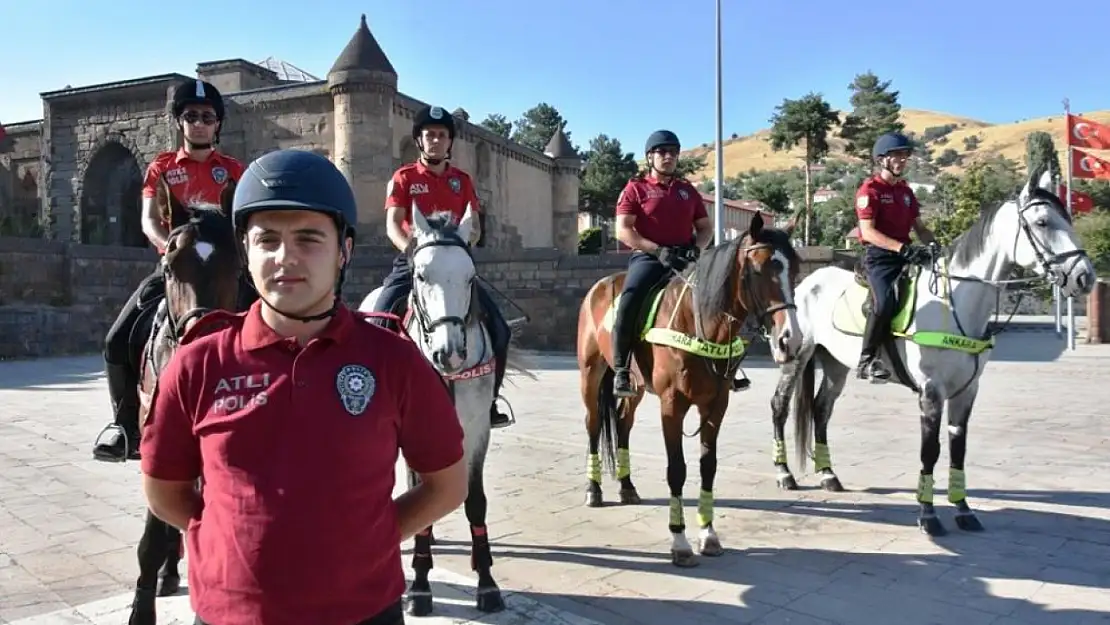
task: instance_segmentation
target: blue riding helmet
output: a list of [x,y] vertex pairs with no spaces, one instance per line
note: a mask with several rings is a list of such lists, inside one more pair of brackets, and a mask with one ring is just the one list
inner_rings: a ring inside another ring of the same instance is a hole
[[331,216],[336,222],[339,232],[354,238],[357,221],[357,209],[354,194],[346,178],[329,159],[309,151],[287,149],[270,152],[252,161],[237,183],[233,199],[232,218],[237,229],[245,229],[249,215],[266,210],[306,210],[318,212]]
[[677,136],[674,132],[667,130],[657,130],[650,135],[645,144],[645,154],[648,154],[657,149],[666,146],[672,146],[677,149],[681,149],[681,145]]
[[906,150],[912,151],[914,147],[912,142],[906,135],[899,133],[887,133],[878,137],[873,146],[873,158],[877,159],[895,151]]

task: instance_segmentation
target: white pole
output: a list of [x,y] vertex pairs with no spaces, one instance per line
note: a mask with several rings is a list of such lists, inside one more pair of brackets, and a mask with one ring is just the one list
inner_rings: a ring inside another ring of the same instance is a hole
[[[1072,168],[1072,155],[1071,136],[1068,132],[1066,142],[1066,148],[1065,153],[1067,162],[1066,171],[1066,205],[1069,216],[1073,216],[1072,199],[1072,185],[1073,181]],[[1077,331],[1075,322],[1074,297],[1069,296],[1067,299],[1067,306],[1068,322],[1067,326],[1068,336],[1068,348],[1073,351],[1076,349],[1076,337]],[[1064,102],[1066,116],[1065,119],[1065,125],[1067,125],[1067,116],[1070,115],[1070,101],[1065,97]]]
[[716,140],[715,155],[716,163],[715,171],[714,236],[714,246],[721,246],[724,242],[723,186],[724,182],[723,169],[723,123],[722,70],[722,37],[721,0],[716,0]]

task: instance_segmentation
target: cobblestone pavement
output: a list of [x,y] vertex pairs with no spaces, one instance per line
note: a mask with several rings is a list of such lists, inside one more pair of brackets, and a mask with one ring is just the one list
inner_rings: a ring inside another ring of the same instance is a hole
[[[952,534],[934,541],[917,532],[913,497],[919,460],[916,402],[906,389],[850,382],[833,418],[830,432],[833,463],[849,492],[832,495],[816,489],[813,476],[800,476],[802,491],[778,492],[772,469],[768,402],[777,372],[766,363],[752,363],[753,389],[734,396],[722,432],[716,525],[727,552],[692,569],[676,569],[669,563],[664,459],[655,400],[645,400],[632,440],[633,473],[644,504],[584,509],[585,439],[573,357],[537,356],[541,380],[507,388],[520,423],[495,433],[486,476],[496,577],[508,594],[509,611],[489,617],[473,609],[465,521],[460,510],[437,529],[437,618],[410,619],[410,623],[555,623],[576,624],[791,623],[1027,625],[1110,622],[1110,490],[1103,481],[1110,452],[1107,377],[1110,348],[1083,345],[1069,353],[1048,333],[1005,334],[986,373],[971,425],[967,471],[970,495],[988,531],[973,535],[956,531],[945,498],[947,442],[938,469],[938,506]],[[107,417],[107,393],[97,357],[0,363],[0,621],[20,624],[125,623],[143,510],[136,463],[109,465],[90,460],[90,443]],[[161,623],[191,623],[187,595],[160,600]],[[689,525],[698,485],[696,439],[687,440]],[[606,500],[613,502],[617,485],[605,480]]]

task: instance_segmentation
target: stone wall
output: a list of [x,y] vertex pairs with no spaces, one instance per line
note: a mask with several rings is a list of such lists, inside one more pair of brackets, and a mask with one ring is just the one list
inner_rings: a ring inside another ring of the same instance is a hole
[[[156,257],[151,250],[85,245],[27,239],[0,239],[0,358],[16,358],[99,352],[107,329],[139,281],[153,269]],[[520,250],[507,254],[480,249],[475,251],[480,273],[530,317],[530,322],[519,331],[518,344],[529,349],[570,351],[574,349],[578,307],[587,290],[598,279],[624,267],[626,255],[564,256],[553,250]],[[346,291],[348,300],[356,303],[380,283],[389,268],[390,258],[379,253],[357,254]],[[829,249],[815,248],[803,251],[809,260],[805,272],[833,260]],[[508,319],[523,316],[512,305],[501,303]]]

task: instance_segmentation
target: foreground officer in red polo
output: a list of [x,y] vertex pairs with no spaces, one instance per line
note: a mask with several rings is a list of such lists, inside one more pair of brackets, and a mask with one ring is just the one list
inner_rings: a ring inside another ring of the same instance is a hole
[[645,296],[651,287],[674,272],[681,272],[691,263],[695,262],[712,237],[712,225],[699,192],[690,182],[674,177],[681,145],[678,138],[672,131],[660,130],[650,134],[645,146],[648,168],[647,174],[629,181],[622,192],[616,208],[616,238],[635,250],[630,257],[624,286],[617,308],[612,332],[615,394],[624,397],[635,396],[630,382],[629,361],[635,341],[637,317]]
[[[404,623],[401,600],[405,587],[399,544],[460,506],[467,492],[462,430],[445,385],[408,337],[369,323],[343,303],[339,295],[352,248],[357,213],[353,194],[344,177],[328,159],[306,151],[286,150],[268,153],[250,164],[235,193],[234,220],[244,237],[249,270],[260,297],[246,313],[213,312],[197,322],[161,376],[150,421],[141,444],[144,488],[151,510],[163,520],[187,531],[190,600],[200,623],[216,625],[390,625]],[[393,501],[395,463],[399,450],[420,477],[422,485]],[[203,478],[203,495],[193,489],[196,478]]]
[[[374,309],[381,312],[395,312],[412,290],[412,269],[407,252],[411,243],[411,210],[414,203],[424,216],[443,211],[452,213],[456,223],[463,217],[469,205],[476,218],[481,209],[470,175],[449,163],[451,150],[457,131],[454,117],[440,106],[426,106],[415,115],[411,135],[421,154],[418,161],[401,167],[394,173],[388,186],[385,208],[387,212],[387,235],[400,253],[394,259],[392,270],[385,278]],[[511,419],[497,408],[497,402],[505,371],[511,331],[497,304],[479,281],[477,285],[478,298],[483,310],[495,357],[494,400],[490,408],[491,427],[498,428],[510,425]],[[480,219],[475,219],[469,244],[474,245],[481,237]],[[382,318],[375,322],[389,325]]]
[[[873,304],[866,323],[857,377],[881,384],[889,379],[892,373],[879,356],[880,347],[890,339],[890,324],[896,308],[895,288],[905,264],[930,262],[939,248],[933,234],[920,219],[920,206],[912,189],[902,177],[914,146],[909,138],[899,133],[888,133],[879,137],[873,147],[873,158],[879,169],[878,173],[861,184],[856,195],[856,211],[859,222],[860,239],[865,248],[863,263],[871,288]],[[910,238],[911,229],[923,241],[929,244],[929,248],[912,244]]]
[[[158,154],[147,168],[142,189],[142,230],[160,256],[164,252],[170,229],[186,222],[189,215],[172,214],[170,223],[165,223],[155,199],[163,177],[169,184],[170,191],[182,206],[201,201],[219,205],[221,192],[228,181],[238,181],[244,166],[236,159],[215,149],[225,115],[225,106],[219,91],[209,83],[200,79],[184,81],[177,86],[172,97],[171,112],[184,137],[184,145],[179,149]],[[139,436],[139,403],[137,390],[139,374],[132,365],[132,353],[142,348],[131,343],[147,340],[145,332],[134,332],[144,314],[151,315],[164,296],[163,270],[160,265],[138,285],[105,337],[104,357],[114,421],[102,430],[93,446],[94,459],[118,463],[136,456]],[[244,297],[250,293],[251,289],[241,289]],[[244,307],[251,302],[247,300],[240,303]]]

